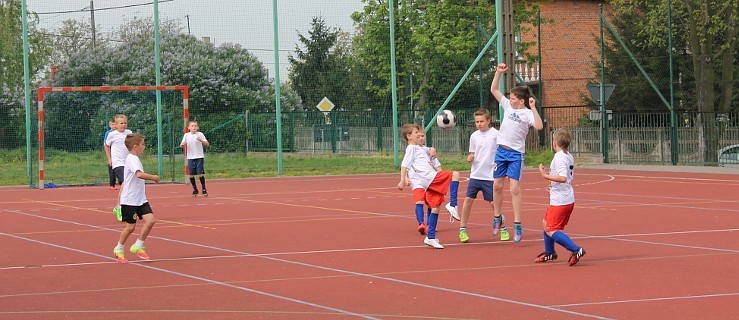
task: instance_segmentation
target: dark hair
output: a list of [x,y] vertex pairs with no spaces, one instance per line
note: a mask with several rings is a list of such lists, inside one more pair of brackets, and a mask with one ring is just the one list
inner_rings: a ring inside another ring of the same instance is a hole
[[531,97],[528,86],[516,86],[510,90],[510,94],[516,95],[517,98],[523,100],[526,108],[530,108],[529,102],[529,98]]

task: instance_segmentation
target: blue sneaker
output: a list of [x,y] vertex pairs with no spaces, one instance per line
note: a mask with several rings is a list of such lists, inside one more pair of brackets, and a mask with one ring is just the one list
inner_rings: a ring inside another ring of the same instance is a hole
[[499,232],[501,228],[505,221],[505,217],[502,215],[498,217],[494,217],[493,228],[493,236],[496,236]]
[[514,227],[515,233],[514,238],[514,242],[520,242],[522,238],[522,226],[519,224],[515,224]]

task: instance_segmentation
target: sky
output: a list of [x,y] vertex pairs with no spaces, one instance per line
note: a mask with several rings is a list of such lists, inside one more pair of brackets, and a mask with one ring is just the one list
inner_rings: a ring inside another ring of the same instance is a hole
[[[225,43],[238,43],[257,57],[269,71],[270,77],[274,77],[273,0],[159,0],[159,11],[160,21],[169,20],[180,20],[187,33],[189,20],[189,32],[199,38],[209,37],[216,46]],[[328,27],[337,28],[350,32],[354,30],[350,15],[363,8],[362,0],[277,0],[278,14],[280,57],[280,77],[283,82],[287,78],[288,52],[294,50],[298,42],[298,32],[307,37],[312,17],[322,17]],[[122,23],[136,17],[153,17],[153,0],[92,0],[95,9],[94,16],[98,35],[116,30]],[[91,18],[90,7],[90,0],[26,0],[28,11],[39,13],[40,27],[52,31],[62,26],[63,21],[69,19],[83,20],[89,23]]]

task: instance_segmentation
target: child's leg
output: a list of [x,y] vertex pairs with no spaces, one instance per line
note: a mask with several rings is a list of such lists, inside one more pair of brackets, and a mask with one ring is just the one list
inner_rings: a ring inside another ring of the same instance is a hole
[[419,225],[424,223],[425,219],[424,205],[422,201],[420,201],[415,203],[414,207],[414,211],[416,216],[417,222]]
[[520,182],[514,179],[510,179],[510,190],[512,198],[512,206],[514,213],[514,223],[521,223],[522,213],[521,214],[522,207],[522,196],[520,186]]
[[138,238],[142,244],[149,234],[156,222],[156,219],[153,213],[149,214],[146,214],[142,216],[142,218],[144,222],[144,226],[143,226]]
[[431,209],[431,214],[429,215],[428,222],[428,231],[427,238],[432,239],[436,238],[435,237],[436,228],[438,223],[438,219],[439,207],[436,207]]
[[[205,179],[204,174],[200,174],[199,177],[199,178],[201,185],[202,190],[204,190],[205,192],[206,188],[205,183]],[[218,191],[217,189],[216,191]]]
[[108,165],[109,179],[109,186],[114,187],[116,186],[116,180],[117,178],[115,173],[111,165]]
[[580,250],[580,247],[575,244],[562,230],[557,230],[546,233],[553,239],[553,241],[562,246],[569,251],[576,252]]
[[466,197],[463,204],[461,219],[460,225],[460,229],[465,229],[471,212],[472,204],[473,204],[475,199],[468,197]]
[[452,175],[452,180],[450,184],[450,190],[449,188],[450,198],[450,205],[453,207],[457,207],[458,203],[457,199],[458,195],[459,182],[460,176],[459,172],[453,170]]
[[187,176],[194,190],[197,190],[197,187],[195,177],[193,175],[189,175]]
[[502,214],[503,194],[503,189],[505,181],[505,177],[494,178],[493,191],[494,195],[493,196],[494,216],[499,218]]
[[136,225],[135,223],[127,223],[125,228],[123,230],[119,238],[118,245],[122,247],[125,243],[130,235],[134,232]]

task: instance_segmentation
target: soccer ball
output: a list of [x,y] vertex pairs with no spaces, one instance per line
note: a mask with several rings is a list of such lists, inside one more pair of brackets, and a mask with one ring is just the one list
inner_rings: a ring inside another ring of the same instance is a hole
[[456,125],[456,119],[454,114],[449,110],[443,110],[437,117],[437,125],[441,128],[447,130],[455,127]]

